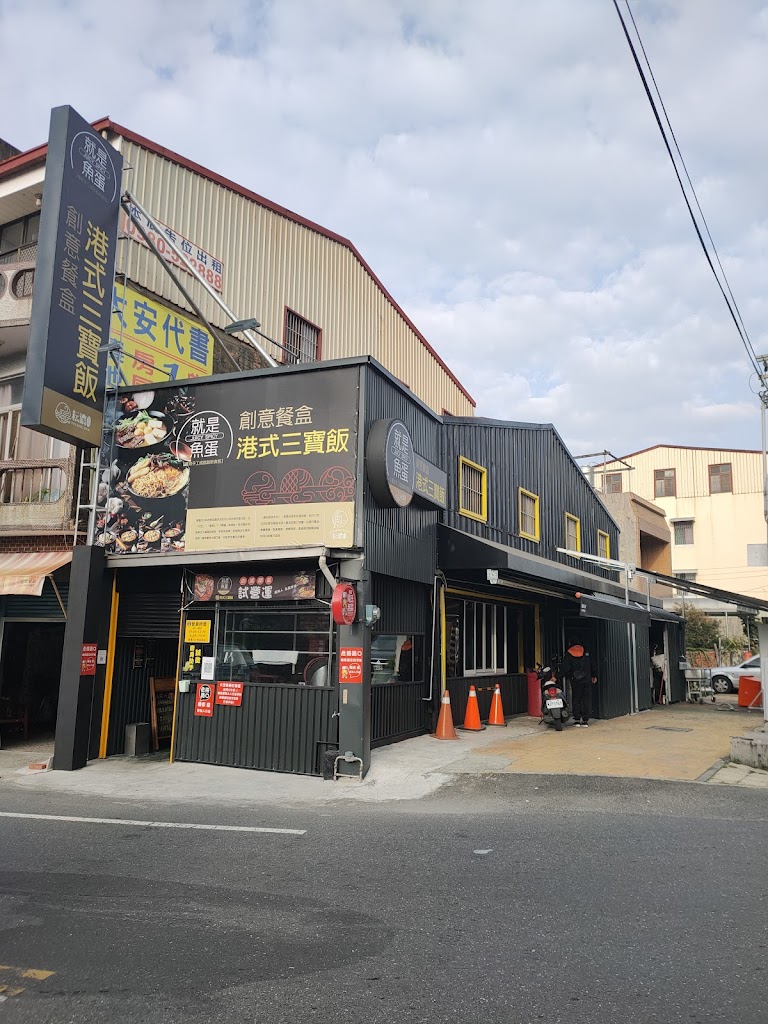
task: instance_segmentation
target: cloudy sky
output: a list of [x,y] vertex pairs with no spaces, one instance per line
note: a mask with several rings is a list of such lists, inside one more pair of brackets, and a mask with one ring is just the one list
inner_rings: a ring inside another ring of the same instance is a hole
[[[747,358],[699,247],[611,0],[217,0],[134,0],[126,6],[89,0],[0,0],[0,62],[4,87],[0,136],[24,149],[46,140],[50,107],[68,102],[91,120],[105,115],[350,238],[477,400],[478,414],[555,423],[575,453],[608,449],[619,455],[656,443],[759,447],[759,408]],[[681,148],[757,353],[768,351],[768,3],[761,0],[630,0]]]

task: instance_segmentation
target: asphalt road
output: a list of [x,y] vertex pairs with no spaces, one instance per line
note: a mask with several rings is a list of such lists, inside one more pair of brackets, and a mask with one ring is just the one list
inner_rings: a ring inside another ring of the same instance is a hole
[[0,791],[0,811],[303,829],[303,835],[176,829],[0,817],[0,997],[0,1021],[47,1024],[219,1022],[371,1024],[423,1022],[663,1024],[763,1024],[768,1014],[766,895],[768,793],[726,788],[613,779],[466,778],[427,801],[402,805],[269,808],[165,807],[36,798],[33,806],[8,790]]

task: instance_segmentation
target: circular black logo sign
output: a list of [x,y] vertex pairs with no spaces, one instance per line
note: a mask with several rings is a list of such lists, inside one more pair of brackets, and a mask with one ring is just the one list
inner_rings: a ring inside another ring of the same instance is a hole
[[369,433],[366,451],[367,473],[373,495],[378,504],[388,507],[407,507],[413,498],[415,479],[415,459],[412,440],[407,427],[401,420],[379,420],[374,423]]

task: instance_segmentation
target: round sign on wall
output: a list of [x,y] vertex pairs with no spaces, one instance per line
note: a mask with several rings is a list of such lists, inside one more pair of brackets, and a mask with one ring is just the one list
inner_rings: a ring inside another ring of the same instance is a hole
[[373,495],[378,504],[388,507],[407,507],[413,498],[415,479],[415,457],[412,440],[407,427],[401,420],[376,420],[369,433],[366,448],[366,461],[367,473]]
[[348,583],[338,583],[334,589],[331,602],[331,608],[333,620],[337,625],[352,625],[355,621],[357,609],[357,599],[355,587]]

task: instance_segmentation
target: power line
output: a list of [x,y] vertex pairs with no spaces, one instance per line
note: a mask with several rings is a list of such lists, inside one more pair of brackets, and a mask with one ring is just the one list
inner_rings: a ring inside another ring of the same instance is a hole
[[[736,303],[732,298],[732,292],[704,217],[701,213],[703,222],[724,281],[728,290],[727,292],[716,270],[689,198],[647,78],[617,0],[613,0],[615,8],[653,113],[678,181],[687,208],[702,250],[714,276],[754,371],[760,376],[762,375],[754,349],[741,319],[741,314]],[[636,24],[629,5],[629,0],[625,1],[652,79],[678,152],[696,204],[700,212],[701,208],[674,134]]]
[[649,59],[630,5],[629,0],[625,0],[628,12],[630,17],[647,67],[677,153],[710,243],[727,289],[742,328],[748,340],[753,353],[754,349],[741,313],[723,267],[713,238],[690,175],[668,114]]

